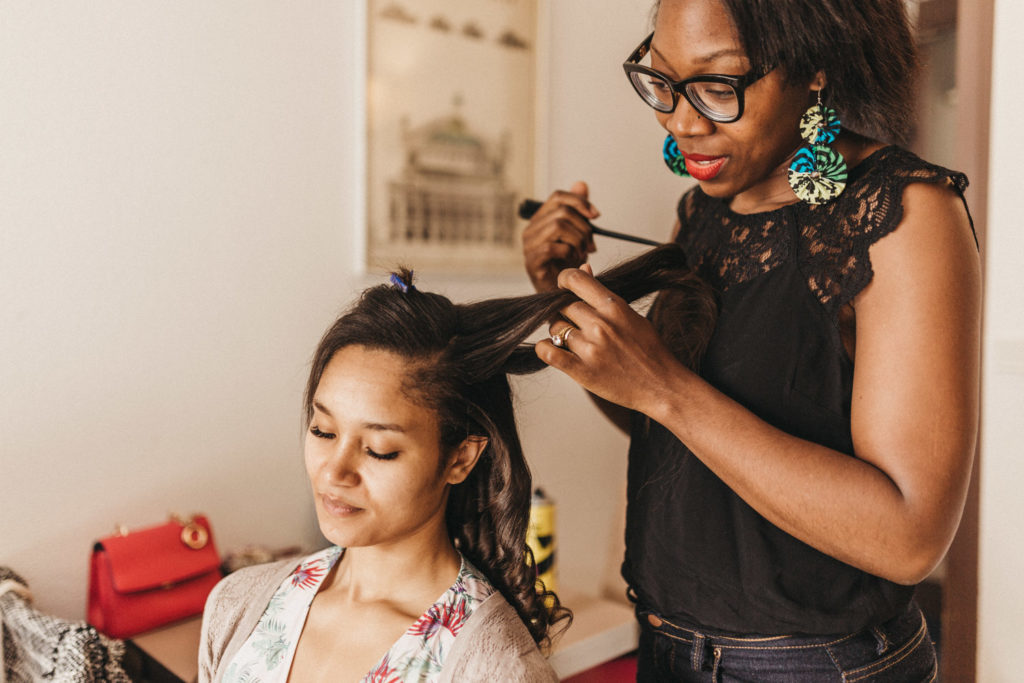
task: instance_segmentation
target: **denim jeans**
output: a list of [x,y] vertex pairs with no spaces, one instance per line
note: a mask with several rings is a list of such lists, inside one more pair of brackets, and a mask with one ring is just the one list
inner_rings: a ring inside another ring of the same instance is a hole
[[936,654],[922,614],[916,604],[912,603],[904,613],[881,625],[854,634],[831,636],[799,636],[731,637],[694,626],[674,624],[638,607],[637,613],[641,626],[637,679],[638,683],[657,683],[673,681],[709,683],[804,683],[830,682],[893,683],[935,681],[937,677]]

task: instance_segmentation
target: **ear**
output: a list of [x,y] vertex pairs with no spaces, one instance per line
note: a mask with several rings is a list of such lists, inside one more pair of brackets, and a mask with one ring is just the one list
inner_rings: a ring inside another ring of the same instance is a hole
[[811,81],[810,86],[811,90],[815,92],[823,90],[827,84],[827,78],[823,70],[818,70],[815,74]]
[[445,478],[447,483],[454,485],[462,483],[468,477],[488,443],[487,437],[481,436],[470,436],[465,439],[453,452],[446,468]]

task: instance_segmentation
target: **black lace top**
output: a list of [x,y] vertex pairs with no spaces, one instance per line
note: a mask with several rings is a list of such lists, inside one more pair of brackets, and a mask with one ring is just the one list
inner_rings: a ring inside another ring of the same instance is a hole
[[[902,191],[913,182],[945,183],[961,195],[967,184],[966,176],[929,164],[900,148],[887,146],[853,168],[844,194],[824,205],[793,204],[770,212],[746,215],[730,211],[727,200],[708,197],[697,187],[685,194],[679,204],[680,235],[689,262],[718,292],[719,319],[700,372],[711,384],[771,424],[787,432],[855,457],[850,428],[853,365],[840,334],[840,311],[872,280],[869,246],[895,229],[902,219]],[[776,634],[795,633],[834,634],[851,632],[893,618],[910,600],[913,590],[858,570],[816,550],[769,523],[727,487],[667,429],[638,415],[634,420],[629,458],[626,560],[622,571],[642,606],[670,620],[740,633]]]

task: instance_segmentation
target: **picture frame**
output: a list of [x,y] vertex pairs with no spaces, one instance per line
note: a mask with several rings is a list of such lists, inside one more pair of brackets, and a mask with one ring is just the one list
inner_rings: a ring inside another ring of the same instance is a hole
[[365,0],[366,40],[365,202],[364,269],[385,272],[398,266],[461,273],[522,272],[518,204],[533,193],[537,183],[541,89],[537,73],[541,41],[540,0]]

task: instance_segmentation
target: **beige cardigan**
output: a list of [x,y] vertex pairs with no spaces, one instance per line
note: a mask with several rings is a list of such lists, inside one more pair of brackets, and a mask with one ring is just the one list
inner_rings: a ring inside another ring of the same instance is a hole
[[[558,678],[545,659],[515,611],[497,591],[478,605],[459,633],[445,659],[440,679],[441,683],[492,682],[500,671],[500,681],[511,683],[557,682]],[[220,683],[225,667],[251,634],[276,590],[302,558],[244,568],[226,577],[211,592],[204,609],[199,659],[199,683]]]

